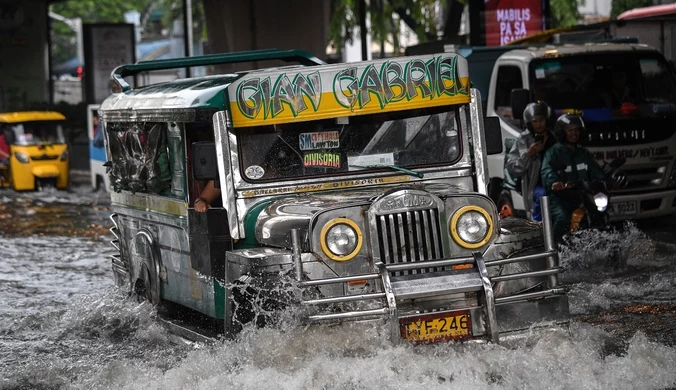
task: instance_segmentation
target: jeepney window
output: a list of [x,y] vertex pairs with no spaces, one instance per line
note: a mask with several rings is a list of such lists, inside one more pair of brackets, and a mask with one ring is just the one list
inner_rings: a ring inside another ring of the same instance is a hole
[[360,170],[382,169],[382,165],[395,165],[403,167],[414,167],[448,165],[458,160],[461,154],[459,130],[459,114],[456,108],[443,107],[373,115],[356,116],[347,118],[293,123],[236,129],[242,178],[251,182],[314,176],[325,176],[353,174]]
[[511,104],[511,93],[513,89],[518,89],[523,88],[522,74],[519,67],[510,65],[500,66],[498,70],[494,108],[497,114],[504,120],[516,127],[521,128],[521,122],[513,118]]
[[53,144],[65,144],[65,140],[62,129],[60,124],[52,122],[37,122],[28,122],[16,124],[10,127],[14,134],[14,143],[18,145],[30,145]]
[[[172,191],[172,168],[167,131],[168,123],[106,123],[106,129],[112,164],[109,172],[111,185],[116,192],[127,190],[131,192],[153,193],[168,196],[182,196]],[[175,156],[181,159],[183,156]]]

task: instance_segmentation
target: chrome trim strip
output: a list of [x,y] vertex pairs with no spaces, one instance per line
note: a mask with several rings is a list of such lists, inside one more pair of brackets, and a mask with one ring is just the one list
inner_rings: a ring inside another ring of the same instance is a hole
[[100,110],[101,119],[107,122],[144,122],[148,121],[167,122],[195,122],[197,117],[195,109],[189,109],[174,108],[170,109],[136,109]]
[[431,260],[414,262],[402,264],[393,264],[385,265],[388,271],[392,272],[397,271],[420,269],[458,265],[471,264],[474,262],[474,258],[456,258],[458,259],[453,259]]
[[495,298],[496,305],[497,304],[512,302],[523,300],[530,300],[544,298],[549,296],[565,294],[567,290],[560,288],[555,289],[551,289],[544,291],[539,291],[530,293],[520,294],[510,296]]
[[219,111],[213,117],[215,142],[218,162],[219,166],[219,178],[221,185],[221,196],[223,207],[226,209],[230,234],[233,239],[241,239],[245,237],[243,224],[238,221],[238,217],[236,200],[236,196],[233,179],[231,153],[229,141],[230,137],[228,129],[229,118],[227,112]]
[[366,274],[362,275],[359,275],[343,277],[339,277],[328,279],[321,279],[305,281],[298,283],[299,287],[304,287],[317,286],[336,283],[363,280],[371,280],[380,278],[380,274]]
[[556,255],[558,253],[555,251],[547,251],[541,253],[526,255],[524,255],[517,257],[503,259],[490,261],[486,261],[486,266],[489,267],[498,266],[518,262],[535,260],[548,257],[552,255]]
[[[556,246],[554,240],[552,221],[550,211],[549,196],[543,196],[541,199],[541,205],[543,218],[543,222],[542,226],[545,250],[549,253],[554,253],[547,257],[547,267],[551,269],[558,267],[558,254],[556,251]],[[549,288],[556,288],[558,285],[558,278],[556,274],[551,274],[548,279]]]
[[487,195],[488,177],[488,172],[487,157],[485,147],[486,143],[483,120],[483,114],[481,96],[479,90],[472,87],[471,92],[471,102],[469,106],[471,121],[471,131],[473,143],[473,149],[475,154],[480,156],[473,159],[475,166],[477,185],[477,190],[480,194]]
[[495,310],[495,300],[490,278],[488,277],[488,273],[482,255],[475,251],[473,254],[482,282],[484,289],[485,304],[484,306],[487,317],[487,321],[491,339],[495,344],[499,343],[499,335],[496,311]]
[[563,271],[563,268],[557,267],[558,268],[548,269],[540,271],[527,272],[523,273],[506,275],[492,277],[491,280],[493,282],[500,282],[504,281],[521,279],[525,278],[534,277],[554,275]]
[[[342,313],[319,315],[313,315],[306,317],[310,321],[336,320],[339,319],[350,319],[362,317],[375,316],[379,316],[387,314],[390,312],[388,308],[384,308],[380,309],[377,309],[361,311],[355,311]],[[397,334],[397,338],[393,339],[393,341],[399,339]]]
[[386,297],[386,293],[373,293],[357,295],[326,298],[303,301],[301,303],[305,305],[330,304],[335,303],[356,301],[372,299],[380,299]]
[[392,286],[389,273],[382,262],[377,262],[376,266],[382,279],[383,289],[386,295],[388,308],[384,308],[390,316],[390,338],[394,344],[398,343],[400,339],[398,310],[396,300]]

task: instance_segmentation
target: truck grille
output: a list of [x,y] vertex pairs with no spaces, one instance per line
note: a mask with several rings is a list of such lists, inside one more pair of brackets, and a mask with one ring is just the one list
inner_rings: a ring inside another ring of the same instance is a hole
[[621,171],[627,175],[627,186],[622,192],[628,191],[645,190],[653,189],[662,186],[667,172],[667,165],[661,164],[648,164],[650,165],[632,166],[620,169]]
[[[444,258],[439,219],[439,211],[435,208],[380,215],[376,215],[377,238],[381,260],[386,264],[405,263],[439,259]],[[440,271],[438,269],[432,268],[409,271],[392,272],[394,276],[401,275]]]

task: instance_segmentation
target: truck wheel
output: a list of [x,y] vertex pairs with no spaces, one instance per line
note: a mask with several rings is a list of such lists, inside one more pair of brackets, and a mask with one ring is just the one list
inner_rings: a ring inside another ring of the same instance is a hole
[[504,190],[500,193],[497,204],[499,215],[501,219],[511,217],[515,215],[512,199],[509,191]]

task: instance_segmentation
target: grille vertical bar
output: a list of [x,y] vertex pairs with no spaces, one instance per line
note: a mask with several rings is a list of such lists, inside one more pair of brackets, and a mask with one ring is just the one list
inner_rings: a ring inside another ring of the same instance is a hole
[[[376,228],[380,253],[385,264],[391,264],[415,262],[430,260],[442,259],[443,255],[439,219],[439,211],[435,209],[424,209],[391,214],[376,215]],[[408,271],[400,271],[392,272],[394,276],[438,271],[437,268]]]

